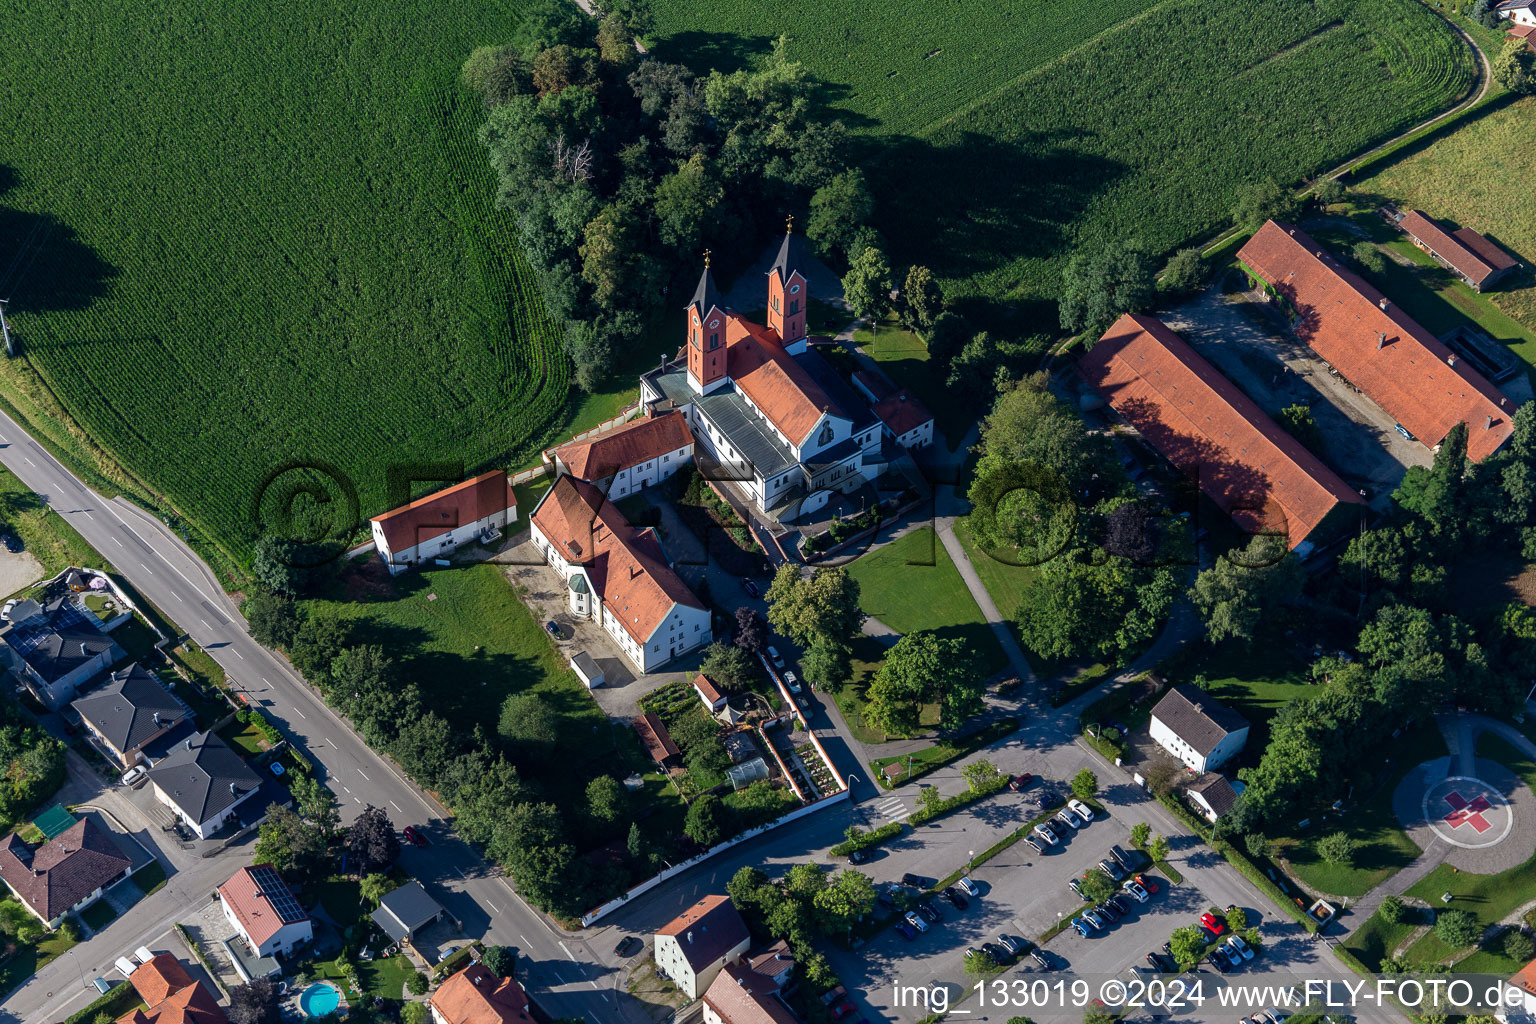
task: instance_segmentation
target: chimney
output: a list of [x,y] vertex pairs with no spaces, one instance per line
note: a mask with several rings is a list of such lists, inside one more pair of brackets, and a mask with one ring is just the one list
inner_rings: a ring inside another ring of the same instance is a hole
[[1485,419],[1485,429],[1491,429],[1492,423],[1492,416],[1488,415]]
[[1377,338],[1377,350],[1381,350],[1384,346],[1386,338],[1385,333],[1379,331],[1376,332]]
[[229,785],[230,794],[233,796],[238,796],[239,792],[237,785],[232,781]]
[[1382,298],[1379,302],[1379,306],[1382,311],[1385,312],[1389,311],[1390,305],[1389,301],[1385,298]]
[[1457,361],[1457,356],[1453,353],[1448,356],[1447,362],[1448,366],[1454,367]]
[[192,737],[189,736],[186,740],[183,748],[189,751],[192,749]]
[[153,723],[157,726],[161,725],[161,714],[157,711],[152,714]]
[[686,938],[687,942],[691,944],[693,941],[693,933],[691,929],[686,933]]

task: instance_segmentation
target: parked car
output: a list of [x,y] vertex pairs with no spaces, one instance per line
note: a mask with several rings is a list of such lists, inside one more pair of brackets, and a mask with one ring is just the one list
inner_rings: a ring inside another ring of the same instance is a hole
[[1127,852],[1118,845],[1113,845],[1110,852],[1112,858],[1124,869],[1128,872],[1133,871],[1138,865],[1138,855]]
[[1135,879],[1130,879],[1125,882],[1123,887],[1125,892],[1129,893],[1136,901],[1143,904],[1148,902],[1149,896],[1145,888],[1138,883]]
[[1094,813],[1091,808],[1082,801],[1077,799],[1073,799],[1068,802],[1068,806],[1073,813],[1082,819],[1085,823],[1094,821]]
[[967,947],[965,953],[965,957],[967,960],[978,957],[982,951],[980,951],[974,947]]
[[1207,912],[1202,914],[1199,920],[1200,926],[1208,932],[1212,936],[1221,936],[1225,931],[1225,925],[1211,913]]
[[1090,935],[1095,928],[1087,922],[1085,917],[1080,917],[1072,920],[1072,927],[1079,935],[1086,938]]
[[877,890],[877,903],[888,908],[894,908],[894,903],[887,893]]
[[827,1006],[831,1005],[840,998],[846,997],[847,993],[845,987],[839,984],[820,996],[821,1005]]
[[1094,912],[1106,919],[1111,923],[1115,923],[1119,921],[1122,916],[1119,911],[1106,902],[1095,908]]
[[1131,906],[1130,902],[1123,896],[1119,895],[1113,895],[1106,901],[1124,916],[1130,912]]
[[855,1004],[851,1001],[845,1001],[832,1008],[832,1015],[833,1019],[840,1019],[847,1016],[856,1010]]
[[1145,956],[1145,960],[1155,971],[1162,972],[1174,969],[1169,966],[1167,960],[1163,955],[1156,952],[1148,952]]
[[1064,808],[1055,815],[1055,820],[1059,821],[1068,826],[1074,830],[1084,827],[1084,823],[1078,819],[1076,815],[1068,808]]
[[852,851],[849,855],[849,861],[853,864],[862,864],[869,860],[871,855],[868,849],[861,848]]
[[1038,841],[1031,837],[1026,836],[1023,841],[1033,849],[1038,854],[1043,853],[1043,849]]
[[919,905],[918,909],[922,915],[932,922],[938,922],[943,920],[943,914],[930,900]]
[[1227,973],[1231,965],[1220,946],[1216,946],[1211,949],[1207,956],[1207,961],[1221,973]]
[[984,942],[981,949],[996,963],[1001,964],[1005,964],[1012,958],[1012,954],[1005,948],[993,942]]
[[1082,917],[1087,920],[1097,929],[1101,930],[1107,927],[1109,920],[1104,916],[1099,914],[1096,910],[1091,909],[1083,912]]
[[405,839],[413,845],[420,847],[425,847],[429,845],[424,836],[412,826],[406,825],[401,833]]
[[1031,959],[1042,969],[1048,971],[1052,969],[1051,962],[1041,950],[1036,949],[1030,952]]
[[944,896],[957,910],[964,910],[969,905],[964,896],[953,886],[948,886],[943,891]]
[[1121,882],[1126,876],[1124,871],[1116,864],[1112,860],[1105,858],[1098,862],[1098,867],[1115,882]]
[[908,941],[915,939],[918,933],[912,926],[903,921],[899,921],[895,925],[896,930]]
[[741,584],[746,593],[753,598],[758,598],[760,591],[756,584],[750,578],[742,577]]
[[1400,424],[1395,424],[1395,429],[1401,436],[1407,440],[1412,441],[1416,440],[1415,436]]
[[1240,936],[1233,935],[1228,938],[1226,945],[1238,955],[1242,961],[1250,961],[1254,958],[1255,954],[1253,950]]
[[1021,942],[1016,938],[1003,933],[999,933],[998,942],[1012,955],[1016,955],[1021,952],[1023,947]]
[[614,949],[614,954],[618,956],[626,958],[632,955],[643,947],[643,941],[634,936],[624,936],[616,945]]
[[1283,1024],[1287,1020],[1289,1015],[1281,1011],[1274,1007],[1270,1007],[1264,1011],[1267,1018],[1272,1024]]
[[1018,791],[1027,787],[1033,782],[1034,776],[1030,773],[1022,773],[1011,777],[1009,784],[1010,789],[1014,791]]
[[910,872],[902,874],[901,883],[908,886],[919,889],[923,889],[927,887],[928,883],[928,879]]
[[806,712],[810,709],[808,703],[805,697],[798,695],[794,697],[794,702],[801,712]]
[[1148,877],[1143,874],[1137,874],[1134,880],[1146,890],[1149,894],[1154,894],[1158,891],[1158,885],[1154,879]]
[[129,787],[134,787],[145,779],[147,772],[147,767],[141,764],[134,766],[122,775],[121,780],[122,785]]
[[926,921],[914,911],[908,911],[904,917],[905,922],[910,926],[920,932],[926,932],[929,927]]
[[1042,824],[1035,827],[1035,833],[1050,846],[1057,846],[1060,842],[1052,831]]
[[979,889],[969,876],[962,876],[958,881],[958,885],[969,895],[973,897],[980,897]]
[[1071,890],[1082,899],[1086,900],[1088,898],[1084,895],[1079,879],[1073,878],[1068,880],[1068,885]]
[[561,640],[561,634],[558,624],[552,620],[545,622],[545,629],[551,636],[557,640]]
[[795,672],[787,670],[783,674],[784,680],[791,693],[798,694],[802,692],[802,689]]
[[770,645],[766,649],[766,653],[771,663],[777,668],[781,669],[785,666],[785,662],[782,656],[775,646]]

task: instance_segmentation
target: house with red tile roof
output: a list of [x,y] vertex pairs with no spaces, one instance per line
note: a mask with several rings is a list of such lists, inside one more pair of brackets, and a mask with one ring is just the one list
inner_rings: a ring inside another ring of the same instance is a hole
[[226,917],[258,957],[269,957],[288,952],[313,938],[313,926],[309,916],[272,864],[261,864],[242,868],[216,890]]
[[35,848],[13,833],[0,842],[0,877],[26,908],[52,929],[59,927],[70,912],[83,910],[99,899],[107,887],[125,877],[132,865],[130,857],[121,850],[112,836],[90,817],[82,817],[66,830]]
[[641,400],[649,410],[682,412],[698,446],[695,454],[707,457],[711,479],[726,480],[749,497],[759,511],[772,517],[787,518],[822,507],[834,492],[850,493],[888,470],[891,455],[883,452],[881,423],[863,396],[846,382],[808,342],[805,324],[809,257],[799,236],[787,232],[767,276],[767,324],[758,324],[723,306],[707,261],[695,292],[684,308],[685,337],[682,355],[641,376]]
[[930,411],[904,388],[897,388],[880,374],[870,370],[858,370],[853,373],[853,385],[872,402],[872,411],[880,420],[887,435],[903,448],[913,450],[927,447],[933,440],[934,420]]
[[449,977],[433,994],[428,1003],[432,1020],[437,1024],[532,1024],[529,1000],[521,986],[514,978],[499,978],[482,964],[475,963]]
[[1361,497],[1171,329],[1152,316],[1123,315],[1077,365],[1084,379],[1172,465],[1194,478],[1204,494],[1249,533],[1283,533],[1290,548],[1298,549],[1338,507],[1363,509]]
[[570,612],[591,619],[604,628],[642,674],[712,641],[710,612],[671,567],[652,528],[635,529],[595,485],[563,473],[541,499],[530,517],[531,538],[544,559],[565,579]]
[[730,964],[725,966],[704,993],[702,1013],[705,1024],[797,1024],[798,1019],[779,997],[778,987],[769,980],[743,965]]
[[1251,275],[1263,281],[1287,308],[1296,336],[1424,445],[1437,447],[1456,423],[1467,424],[1469,458],[1477,462],[1496,451],[1511,435],[1515,405],[1486,378],[1363,279],[1345,267],[1300,228],[1269,221],[1239,250],[1238,257]]
[[486,535],[494,535],[516,521],[517,509],[510,478],[502,471],[490,471],[372,518],[371,523],[375,546],[392,574],[398,574],[429,560],[447,557],[463,545]]
[[145,1009],[136,1009],[117,1019],[116,1024],[228,1024],[225,1013],[201,982],[194,981],[171,953],[161,953],[139,966],[129,977],[129,982],[146,1005]]
[[726,706],[727,700],[718,690],[714,683],[704,673],[699,673],[693,681],[692,686],[709,714],[714,714]]
[[610,500],[618,500],[669,478],[680,468],[693,460],[694,441],[686,419],[681,412],[669,412],[637,419],[594,437],[575,440],[546,452],[545,461],[555,474],[568,473],[581,480],[596,484]]
[[1397,226],[1415,245],[1452,271],[1475,290],[1480,292],[1491,286],[1518,266],[1518,262],[1482,235],[1465,227],[1451,231],[1419,210],[1410,210],[1397,219]]

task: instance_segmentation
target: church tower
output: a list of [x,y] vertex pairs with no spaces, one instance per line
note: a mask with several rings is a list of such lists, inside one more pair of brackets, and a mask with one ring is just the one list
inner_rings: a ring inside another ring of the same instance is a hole
[[710,253],[706,249],[704,269],[693,297],[685,309],[687,342],[687,361],[688,381],[694,391],[701,394],[706,393],[725,383],[727,367],[725,333],[725,314],[719,304],[719,298],[709,265]]
[[807,343],[806,318],[807,282],[800,268],[808,265],[804,252],[803,240],[792,232],[793,216],[786,221],[786,232],[775,260],[768,273],[768,287],[767,326],[777,332],[786,351],[793,356],[805,351]]

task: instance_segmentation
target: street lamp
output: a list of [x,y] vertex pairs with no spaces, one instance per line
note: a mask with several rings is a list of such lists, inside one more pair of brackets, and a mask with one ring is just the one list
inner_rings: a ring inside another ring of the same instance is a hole
[[90,988],[90,985],[86,982],[82,966],[79,962],[73,949],[67,951],[71,958],[76,964],[82,986],[85,988]]
[[971,870],[973,864],[975,852],[973,850],[968,852],[968,856],[967,871]]

